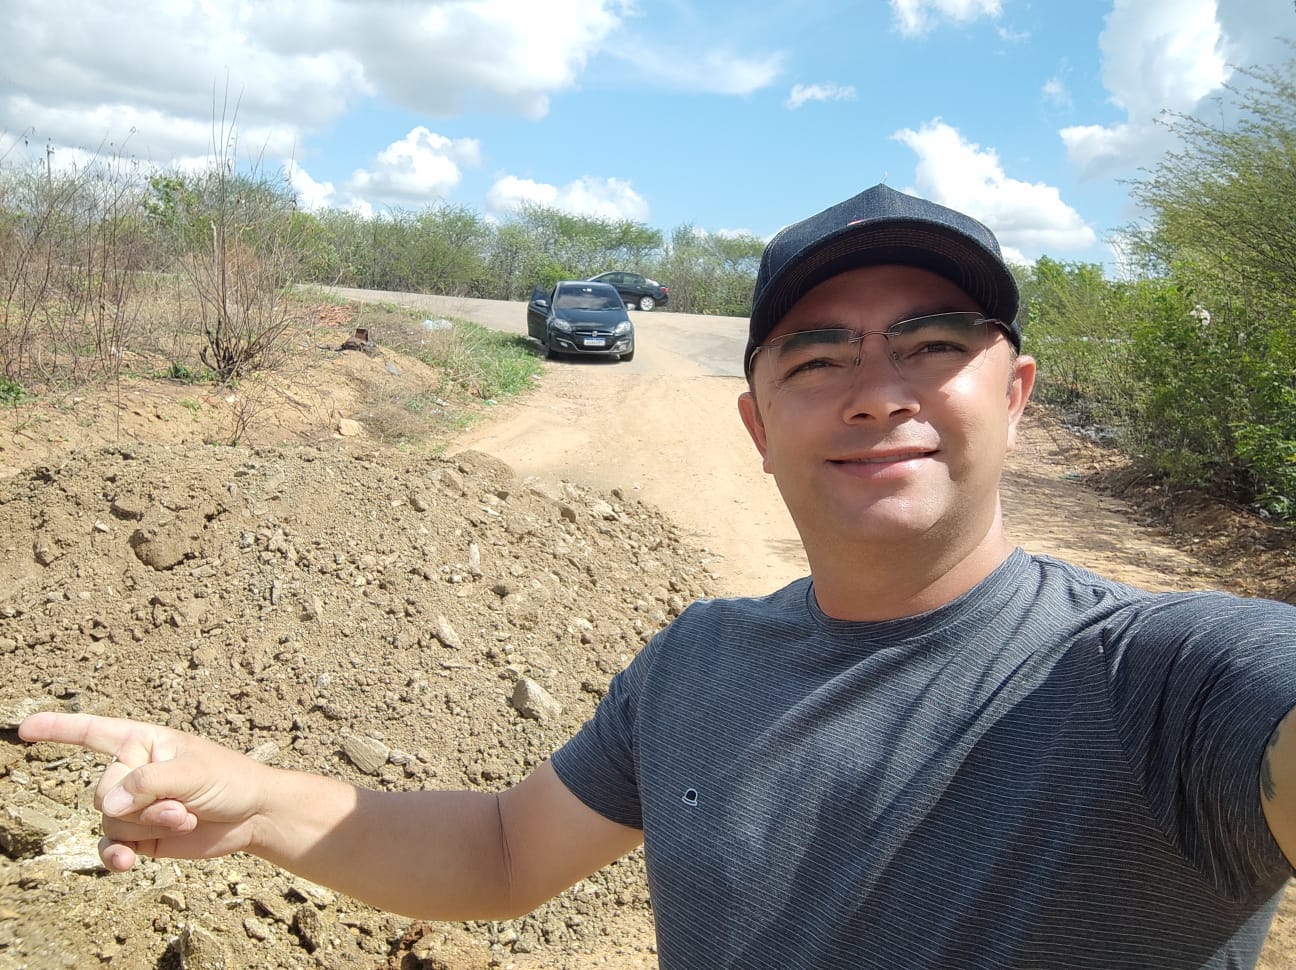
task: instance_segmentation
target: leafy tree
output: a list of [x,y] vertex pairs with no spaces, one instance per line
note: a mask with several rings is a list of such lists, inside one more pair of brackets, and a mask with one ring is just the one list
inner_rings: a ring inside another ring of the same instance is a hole
[[638,270],[662,247],[662,237],[658,230],[627,220],[616,221],[597,217],[575,215],[529,203],[520,210],[517,221],[525,227],[539,249],[547,254],[554,265],[560,269],[559,278],[586,278],[611,268]]
[[671,307],[682,312],[745,316],[750,313],[752,292],[761,253],[764,247],[764,242],[749,234],[719,235],[703,232],[686,223],[673,232],[668,250],[659,263],[659,274],[671,287]]
[[1037,393],[1040,400],[1063,409],[1072,420],[1092,430],[1098,437],[1113,438],[1126,423],[1130,406],[1128,382],[1119,376],[1128,371],[1127,316],[1117,312],[1119,292],[1104,276],[1099,264],[1064,263],[1042,256],[1033,267],[1016,269],[1023,302],[1020,315],[1028,351],[1039,359],[1041,366]]
[[482,295],[498,299],[519,300],[528,298],[532,285],[538,283],[550,287],[564,276],[562,268],[555,262],[528,227],[521,222],[510,222],[499,226],[495,232],[487,262],[486,274],[491,288]]
[[466,207],[446,205],[423,211],[415,220],[414,233],[418,256],[416,270],[417,288],[430,292],[466,296],[481,296],[484,284],[486,255],[493,232],[480,216]]
[[1136,255],[1174,283],[1189,304],[1202,308],[1193,316],[1181,315],[1159,333],[1140,332],[1136,347],[1138,374],[1156,382],[1144,412],[1149,457],[1161,470],[1185,480],[1231,488],[1238,497],[1288,517],[1296,510],[1296,345],[1293,332],[1296,321],[1296,61],[1281,68],[1241,70],[1242,82],[1231,88],[1232,106],[1217,119],[1173,115],[1167,122],[1185,147],[1168,155],[1150,176],[1134,185],[1133,195],[1152,214],[1148,224],[1131,232]]

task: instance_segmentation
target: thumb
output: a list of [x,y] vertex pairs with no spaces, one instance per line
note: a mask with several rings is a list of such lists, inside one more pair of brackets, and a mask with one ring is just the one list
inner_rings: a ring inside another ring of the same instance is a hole
[[105,773],[98,787],[97,798],[99,810],[107,817],[140,819],[143,815],[149,823],[182,832],[192,830],[199,820],[187,807],[187,803],[202,792],[201,777],[195,777],[182,757],[172,761],[152,762],[123,772],[112,770],[119,766],[114,764]]

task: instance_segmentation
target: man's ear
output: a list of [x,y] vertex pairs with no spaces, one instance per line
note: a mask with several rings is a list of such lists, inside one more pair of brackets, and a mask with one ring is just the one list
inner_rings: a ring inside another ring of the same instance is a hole
[[1007,443],[1009,451],[1015,447],[1017,432],[1024,410],[1033,390],[1037,372],[1037,363],[1033,357],[1026,355],[1018,355],[1014,362],[1014,373],[1008,391],[1009,403],[1008,416]]
[[758,403],[753,392],[749,390],[739,395],[738,402],[738,408],[743,422],[752,440],[763,460],[767,454],[766,434]]

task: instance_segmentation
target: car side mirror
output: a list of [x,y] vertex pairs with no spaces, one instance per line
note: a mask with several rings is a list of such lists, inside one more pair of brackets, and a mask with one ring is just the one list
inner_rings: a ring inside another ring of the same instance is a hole
[[532,301],[533,305],[539,308],[548,308],[549,304],[547,298],[538,298]]

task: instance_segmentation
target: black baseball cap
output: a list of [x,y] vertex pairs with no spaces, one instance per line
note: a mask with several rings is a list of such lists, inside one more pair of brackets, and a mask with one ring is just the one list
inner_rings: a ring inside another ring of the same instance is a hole
[[756,280],[744,364],[747,374],[754,351],[798,300],[814,287],[841,272],[872,265],[905,265],[924,269],[949,279],[965,291],[988,317],[1004,321],[1015,347],[1020,350],[1021,334],[1017,319],[1020,295],[993,233],[979,221],[947,207],[879,185],[782,230],[765,246]]

